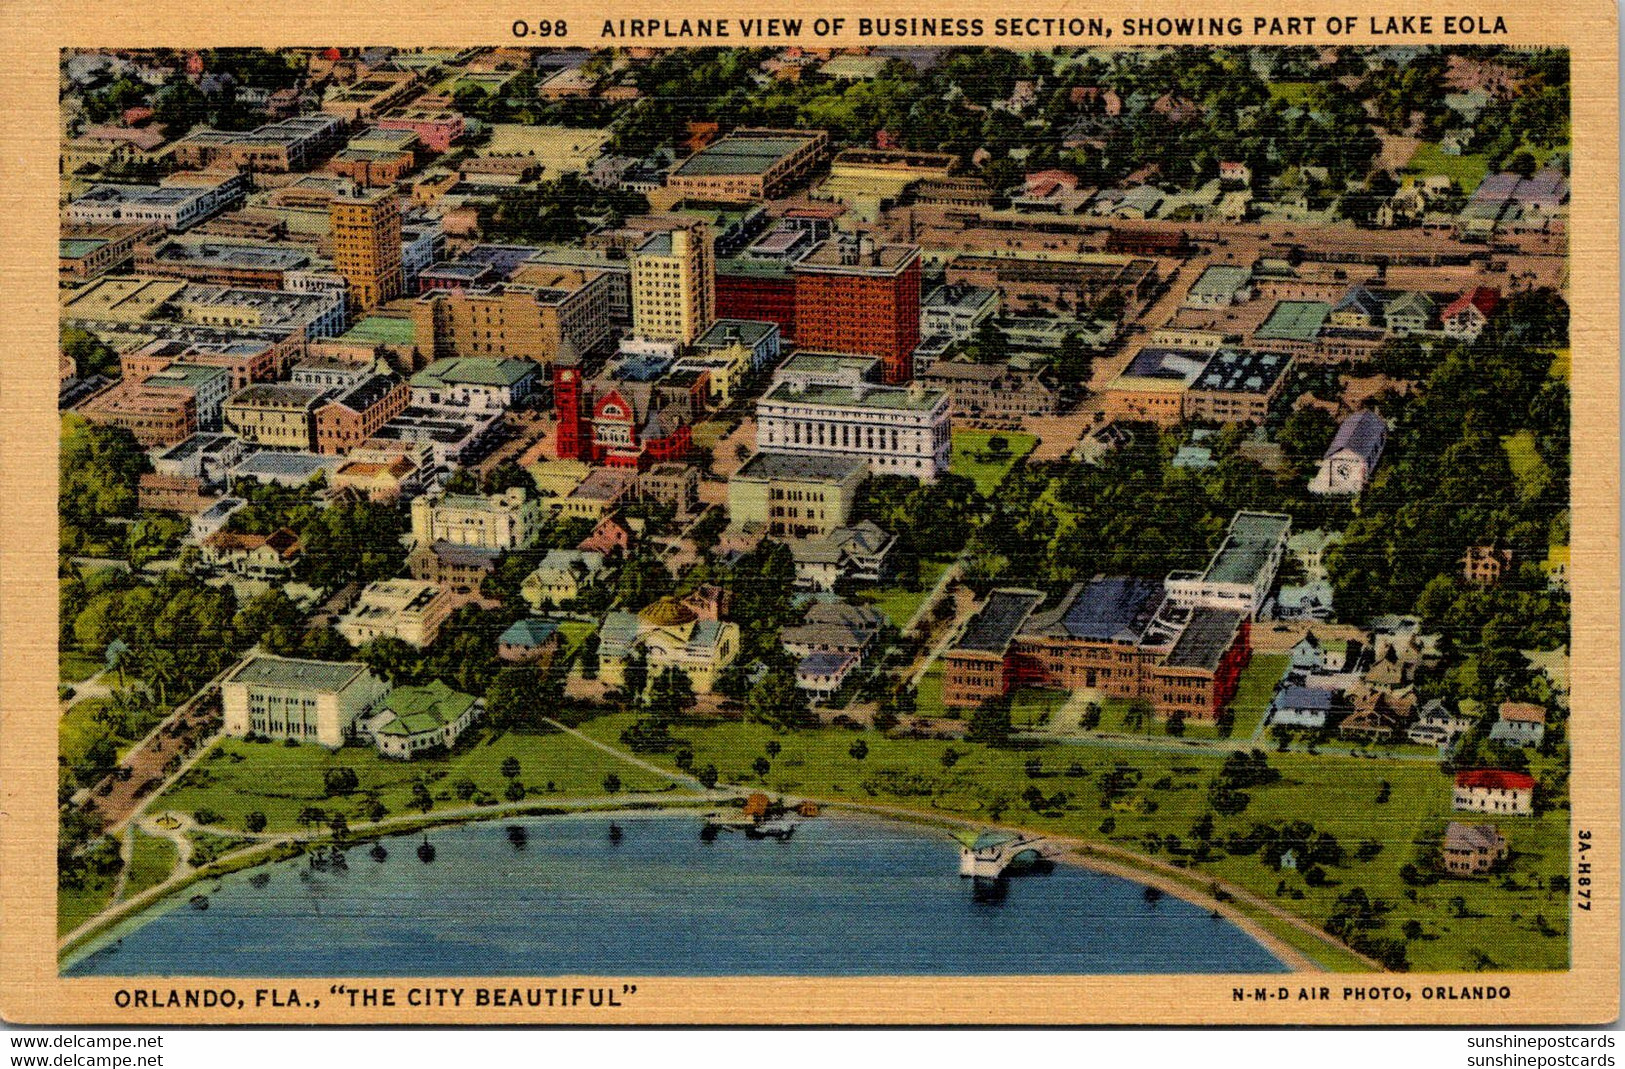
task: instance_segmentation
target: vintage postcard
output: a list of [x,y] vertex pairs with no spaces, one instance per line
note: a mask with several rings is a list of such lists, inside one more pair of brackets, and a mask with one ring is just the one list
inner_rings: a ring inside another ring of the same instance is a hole
[[1601,4],[1435,11],[1069,6],[1052,14],[966,3],[891,11],[661,3],[531,7],[153,4],[106,21],[88,4],[5,10],[9,329],[5,341],[2,1014],[20,1023],[1434,1023],[1597,1023],[1618,1014],[1617,117],[1614,12]]

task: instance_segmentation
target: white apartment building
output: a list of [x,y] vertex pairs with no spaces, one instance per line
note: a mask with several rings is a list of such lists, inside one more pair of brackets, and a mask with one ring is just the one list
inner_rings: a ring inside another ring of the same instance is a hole
[[432,498],[427,495],[414,499],[411,509],[413,539],[419,545],[445,543],[496,551],[524,548],[534,542],[544,522],[540,501],[529,499],[523,488],[515,487],[502,493],[486,495],[448,493]]
[[868,461],[872,472],[906,475],[930,482],[948,470],[951,444],[950,397],[946,392],[915,385],[896,387],[862,384],[855,387],[818,386],[782,381],[756,403],[756,443],[758,451],[858,457]]

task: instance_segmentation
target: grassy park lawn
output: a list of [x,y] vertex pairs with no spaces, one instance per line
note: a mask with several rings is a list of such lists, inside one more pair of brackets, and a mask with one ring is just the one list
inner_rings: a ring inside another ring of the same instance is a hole
[[[950,469],[951,474],[969,477],[975,482],[978,492],[985,496],[991,495],[1015,464],[1033,450],[1037,443],[1036,436],[1017,432],[966,430],[955,430],[952,434]],[[996,438],[1003,439],[1007,444],[1005,451],[997,453],[989,445]]]
[[947,561],[931,559],[921,560],[918,589],[912,590],[899,585],[873,586],[860,587],[853,591],[854,597],[875,607],[887,616],[900,630],[911,620],[928,593],[934,588],[939,578],[949,565]]
[[1451,179],[1462,194],[1470,195],[1482,181],[1488,172],[1488,161],[1480,155],[1465,155],[1453,156],[1443,153],[1436,143],[1428,142],[1419,146],[1407,164],[1405,170],[1420,175],[1443,175]]
[[1239,680],[1237,692],[1231,703],[1234,720],[1231,738],[1246,739],[1253,735],[1264,716],[1274,696],[1274,688],[1285,672],[1291,657],[1285,654],[1254,654]]
[[91,918],[102,912],[108,905],[117,876],[116,872],[105,878],[88,875],[85,886],[77,888],[59,888],[57,895],[57,932],[59,936],[74,930]]
[[[677,731],[695,753],[695,766],[716,765],[723,782],[797,795],[912,808],[945,817],[1004,822],[1117,844],[1211,876],[1221,876],[1320,925],[1340,894],[1358,886],[1390,907],[1375,935],[1399,940],[1406,920],[1420,922],[1423,934],[1406,945],[1412,969],[1470,969],[1484,957],[1505,968],[1547,970],[1567,967],[1567,940],[1537,929],[1567,932],[1567,895],[1544,889],[1548,876],[1567,873],[1567,812],[1498,822],[1514,848],[1512,879],[1443,880],[1414,889],[1399,879],[1399,867],[1415,861],[1418,838],[1439,833],[1451,818],[1451,780],[1431,763],[1364,759],[1332,754],[1268,754],[1269,765],[1283,774],[1278,783],[1246,789],[1251,801],[1241,814],[1215,817],[1216,857],[1200,863],[1190,857],[1191,828],[1209,809],[1208,788],[1226,755],[1219,753],[1140,750],[1130,741],[1119,747],[1055,744],[995,749],[972,743],[888,738],[867,732],[868,753],[862,761],[850,756],[851,732],[832,729],[787,734],[758,724],[723,724]],[[1344,864],[1327,867],[1330,885],[1311,888],[1297,872],[1274,870],[1256,854],[1225,855],[1223,841],[1260,823],[1282,824],[1302,820],[1336,836],[1346,855]],[[1118,767],[1130,773],[1134,785],[1109,804],[1102,797],[1102,775]],[[589,722],[583,730],[608,742],[617,739],[627,717],[611,716]],[[771,739],[782,747],[764,777],[751,767]],[[1031,787],[1056,804],[1033,810],[1022,796]],[[1355,852],[1366,839],[1381,845],[1375,856],[1361,862]],[[1384,779],[1390,784],[1387,802],[1375,802]],[[944,869],[953,863],[945,845]],[[1026,767],[1037,759],[1036,778]]]
[[714,449],[718,443],[736,428],[738,421],[727,419],[708,419],[694,426],[692,433],[692,441],[694,446],[706,449]]
[[[458,798],[452,785],[468,778],[492,806],[504,804],[509,781],[500,768],[510,756],[520,763],[518,779],[527,789],[527,801],[604,796],[604,779],[611,771],[621,780],[621,792],[640,793],[667,791],[673,784],[569,735],[486,731],[472,736],[447,758],[426,757],[407,762],[383,758],[369,747],[350,746],[333,753],[314,745],[287,747],[279,743],[252,743],[226,738],[174,787],[152,803],[151,811],[173,810],[188,813],[205,808],[218,814],[218,827],[243,828],[248,812],[264,813],[268,832],[299,832],[298,813],[308,805],[344,815],[353,828],[364,824],[373,798],[380,802],[392,817],[414,812],[412,786],[423,781],[439,809],[465,808],[477,803]],[[328,797],[324,789],[324,773],[343,766],[355,771],[359,788],[344,796]]]
[[79,650],[64,650],[59,653],[59,681],[64,684],[76,684],[92,677],[102,670],[105,664],[102,658]]
[[122,897],[127,900],[162,882],[170,876],[178,860],[178,851],[174,843],[166,837],[151,835],[136,829],[133,833],[129,870]]
[[[79,763],[94,744],[109,731],[97,722],[97,713],[111,705],[110,698],[86,698],[75,703],[62,715],[59,725],[59,753],[71,767]],[[132,744],[145,737],[168,713],[168,709],[150,702],[143,704],[139,711],[127,719],[119,730],[110,733],[118,752],[122,756]]]
[[943,716],[949,713],[943,703],[944,667],[943,662],[939,659],[932,662],[921,675],[916,688],[916,708],[919,715],[926,716]]

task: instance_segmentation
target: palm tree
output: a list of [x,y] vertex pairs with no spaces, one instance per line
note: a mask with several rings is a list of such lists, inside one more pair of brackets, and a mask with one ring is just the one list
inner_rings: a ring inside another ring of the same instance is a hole
[[172,650],[155,646],[144,649],[141,653],[138,661],[141,673],[149,685],[156,685],[158,694],[158,702],[161,707],[167,705],[167,687],[180,679],[180,668],[178,659]]

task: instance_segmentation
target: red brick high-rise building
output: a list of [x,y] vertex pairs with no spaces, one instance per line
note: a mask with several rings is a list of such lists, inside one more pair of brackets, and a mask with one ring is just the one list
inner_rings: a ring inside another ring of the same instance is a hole
[[716,273],[716,315],[718,319],[743,319],[775,323],[780,327],[780,340],[790,343],[796,342],[796,280],[787,264],[772,260],[735,259],[718,262]]
[[793,265],[796,288],[795,341],[803,348],[822,351],[874,355],[883,361],[885,382],[891,384],[905,383],[912,378],[912,355],[920,340],[921,268],[919,247],[910,245],[875,245],[872,238],[844,235],[828,240]]

